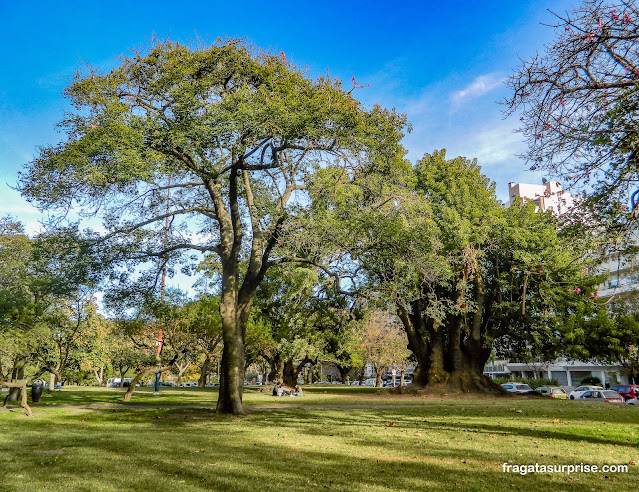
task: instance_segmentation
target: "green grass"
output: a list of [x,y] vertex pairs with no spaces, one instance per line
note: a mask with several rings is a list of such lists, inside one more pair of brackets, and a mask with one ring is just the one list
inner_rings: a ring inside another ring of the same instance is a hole
[[[243,418],[218,417],[209,409],[178,408],[164,409],[127,407],[87,409],[51,405],[96,403],[109,398],[118,403],[123,391],[85,388],[65,389],[43,399],[46,405],[34,407],[34,417],[27,418],[21,408],[0,411],[0,490],[101,491],[145,490],[152,491],[192,491],[217,490],[240,491],[301,490],[385,491],[458,490],[554,490],[599,491],[636,489],[638,466],[629,466],[629,473],[519,474],[502,473],[502,463],[609,464],[639,462],[639,408],[619,405],[523,398],[472,399],[392,397],[374,390],[319,386],[305,390],[304,398],[278,398],[247,390],[245,401],[253,406],[250,414]],[[216,402],[214,390],[168,389],[156,398],[142,390],[133,403],[174,404],[178,402],[194,404]],[[311,407],[265,408],[271,403],[328,405],[324,408]],[[333,406],[360,403],[359,409]]]

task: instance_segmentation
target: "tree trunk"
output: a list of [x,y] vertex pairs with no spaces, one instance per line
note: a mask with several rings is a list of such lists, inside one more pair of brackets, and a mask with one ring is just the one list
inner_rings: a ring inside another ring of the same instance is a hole
[[363,385],[364,378],[365,372],[365,367],[362,367],[360,370],[358,380],[358,385],[361,386]]
[[402,368],[400,371],[400,378],[399,387],[404,386],[404,379],[406,370]]
[[461,331],[462,317],[456,317],[451,320],[449,328],[449,355],[451,379],[452,384],[456,384],[464,378],[464,359],[461,348]]
[[376,387],[381,387],[381,377],[383,372],[383,368],[377,368],[375,369],[376,373]]
[[352,369],[352,366],[346,366],[336,365],[340,373],[342,384],[347,384],[348,375]]
[[[10,382],[0,380],[0,388],[7,387],[11,390],[16,388],[19,392],[20,396],[20,403],[22,407],[26,410],[28,416],[32,416],[32,411],[29,405],[28,405],[27,386],[29,384],[33,377],[25,379],[14,380]],[[2,405],[3,407],[9,398],[8,394]],[[14,398],[17,402],[18,397]]]
[[56,378],[56,374],[54,372],[50,372],[49,381],[49,391],[54,391],[55,387]]
[[157,366],[152,366],[142,370],[133,378],[124,396],[123,401],[126,402],[130,401],[132,395],[135,389],[135,386],[139,383],[141,379],[152,374],[161,373],[171,368],[171,364],[158,369]]
[[444,345],[442,327],[435,324],[432,329],[429,330],[430,338],[430,350],[429,365],[427,375],[427,383],[430,385],[436,385],[448,383],[448,375],[444,368]]
[[217,413],[240,415],[245,413],[242,400],[244,373],[244,365],[245,353],[244,336],[250,305],[245,305],[242,313],[237,306],[234,295],[223,294],[220,310],[222,320],[223,340],[224,344],[222,354],[219,396],[216,409]]
[[206,355],[205,359],[201,367],[200,376],[198,381],[198,385],[200,388],[204,388],[206,386],[207,378],[210,368],[211,361],[210,356]]
[[297,378],[298,374],[296,371],[295,365],[293,360],[288,360],[283,363],[283,378],[282,380],[285,386],[294,387],[297,383]]
[[98,386],[104,386],[105,381],[104,378],[104,367],[100,367],[98,372],[98,370],[93,368],[93,372],[97,382]]
[[268,358],[267,360],[269,365],[269,370],[268,374],[267,379],[270,382],[275,382],[277,378],[277,356],[273,356],[272,358]]

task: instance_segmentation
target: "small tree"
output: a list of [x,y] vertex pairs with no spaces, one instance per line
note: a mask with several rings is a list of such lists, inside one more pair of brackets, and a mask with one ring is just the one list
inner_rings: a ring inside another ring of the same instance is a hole
[[359,342],[359,346],[364,356],[374,369],[376,376],[376,387],[381,387],[381,378],[384,370],[394,366],[402,365],[404,361],[410,357],[411,353],[407,346],[408,342],[406,335],[402,328],[399,318],[387,312],[374,312],[365,320]]

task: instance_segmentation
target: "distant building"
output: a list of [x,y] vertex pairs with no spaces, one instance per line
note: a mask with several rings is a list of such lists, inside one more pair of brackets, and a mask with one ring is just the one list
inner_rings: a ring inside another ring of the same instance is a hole
[[612,385],[617,383],[626,384],[632,383],[624,373],[622,365],[610,365],[572,360],[565,358],[561,358],[551,362],[532,362],[528,363],[510,362],[505,360],[488,362],[484,369],[484,375],[495,377],[547,378],[556,380],[562,386],[572,388],[580,385],[585,378],[598,377],[602,384],[608,383]]
[[[618,253],[614,253],[608,255],[599,267],[600,272],[608,271],[608,277],[599,287],[599,296],[603,298],[609,298],[613,296],[617,299],[630,299],[637,300],[637,291],[639,288],[639,256],[625,255]],[[639,233],[635,233],[633,242],[635,246],[639,246]]]
[[535,203],[536,209],[544,212],[550,210],[555,214],[560,215],[571,209],[575,204],[575,199],[568,190],[562,190],[561,183],[554,181],[545,181],[544,184],[539,185],[509,182],[509,202],[508,206],[511,206],[519,200],[527,200]]

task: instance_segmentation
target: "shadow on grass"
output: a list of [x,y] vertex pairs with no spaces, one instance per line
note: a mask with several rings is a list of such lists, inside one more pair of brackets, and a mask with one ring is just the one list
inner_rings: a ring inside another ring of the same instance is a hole
[[[370,426],[386,426],[388,416],[378,410],[358,410],[353,416],[338,412],[339,421],[335,421],[335,411],[310,411],[304,410],[255,413],[243,419],[217,417],[208,410],[173,410],[167,411],[119,409],[114,412],[104,410],[83,412],[75,415],[44,415],[32,420],[22,419],[18,428],[0,436],[0,463],[8,490],[35,490],[45,486],[47,490],[187,490],[241,491],[322,489],[351,491],[366,490],[485,490],[489,489],[590,491],[595,483],[599,490],[613,490],[622,484],[624,476],[565,476],[540,474],[524,476],[503,473],[495,450],[476,451],[469,455],[453,445],[413,449],[405,438],[389,436],[367,442],[365,451],[357,448],[352,441],[370,435]],[[415,426],[415,416],[398,412],[397,426]]]

